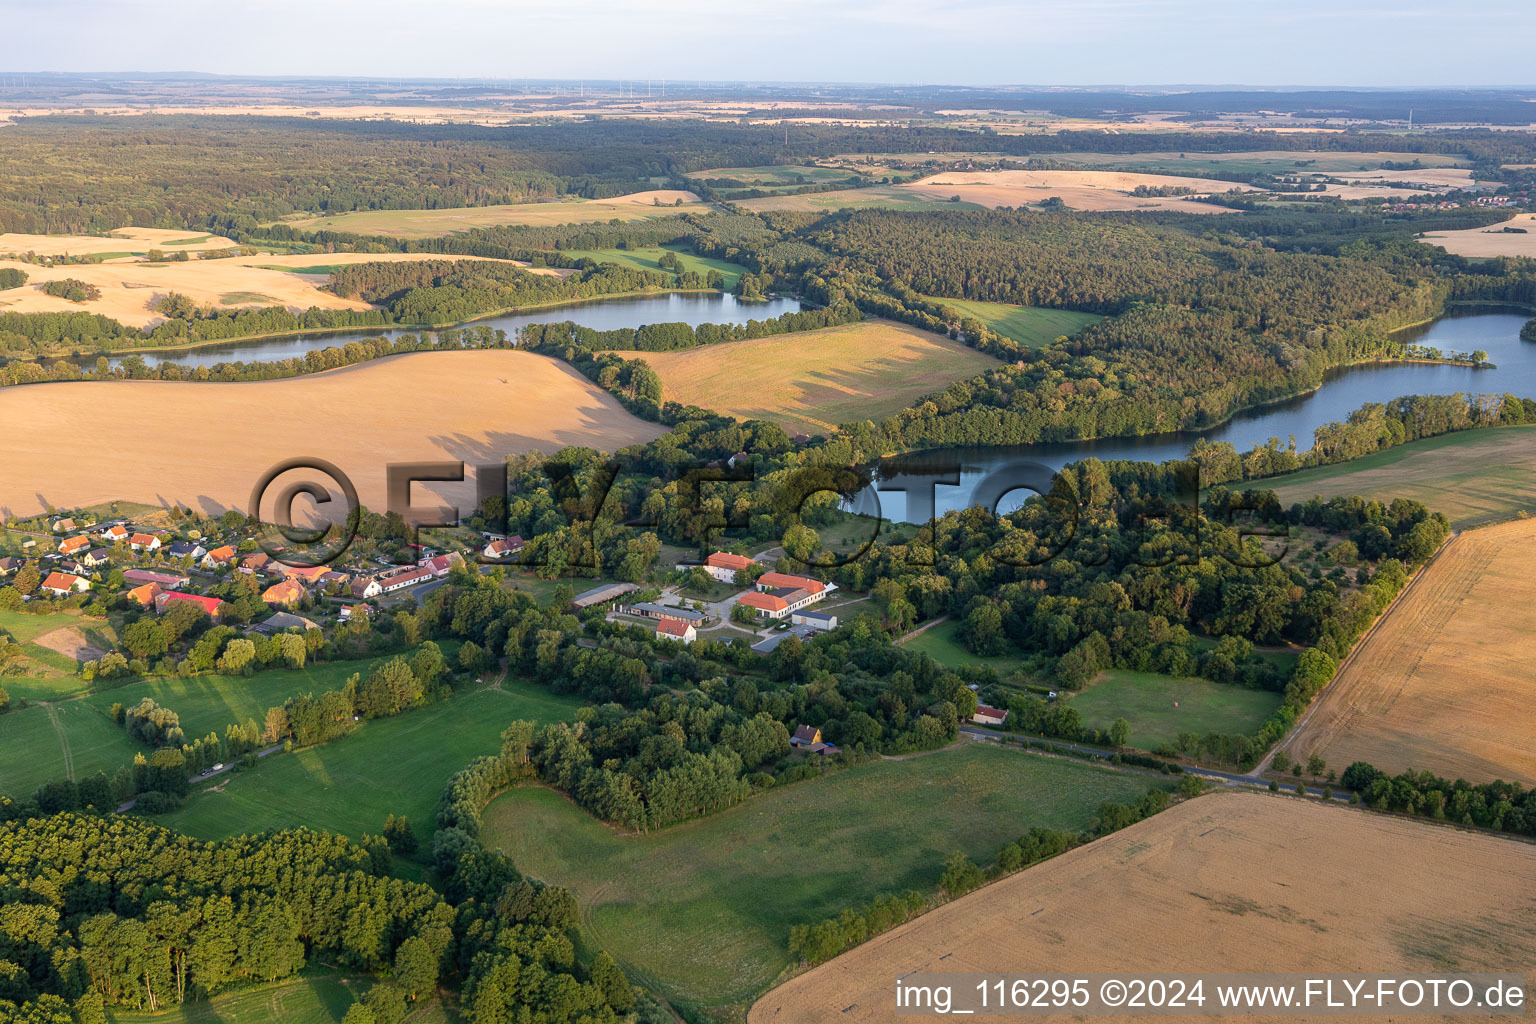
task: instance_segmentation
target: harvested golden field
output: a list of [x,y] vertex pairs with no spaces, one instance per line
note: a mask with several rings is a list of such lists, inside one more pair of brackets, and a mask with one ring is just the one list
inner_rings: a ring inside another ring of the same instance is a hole
[[[410,260],[471,258],[430,254],[354,254],[252,255],[182,262],[148,263],[136,259],[89,265],[43,267],[0,260],[0,267],[11,266],[25,271],[29,278],[25,286],[0,292],[0,310],[23,313],[81,311],[105,315],[130,326],[143,328],[164,319],[151,308],[152,303],[173,291],[221,308],[285,306],[298,312],[309,308],[360,310],[374,308],[361,300],[345,299],[321,289],[328,281],[329,268],[341,264]],[[44,293],[39,286],[44,282],[69,278],[82,280],[101,288],[101,298],[78,303]],[[554,274],[569,273],[545,268],[531,272]],[[300,273],[307,268],[315,268],[318,273]]]
[[742,204],[759,211],[786,209],[836,209],[846,206],[882,205],[891,207],[948,204],[953,200],[990,208],[1033,205],[1057,196],[1073,209],[1085,211],[1167,209],[1193,213],[1224,213],[1233,211],[1223,207],[1192,201],[1186,197],[1136,197],[1129,193],[1140,185],[1194,188],[1201,194],[1239,189],[1251,192],[1251,187],[1231,182],[1168,175],[1105,171],[946,171],[906,184],[747,200]]
[[1536,785],[1536,576],[1536,520],[1527,519],[1459,533],[1426,569],[1349,658],[1282,749],[1301,761],[1316,753],[1338,770],[1360,759],[1392,774],[1408,769],[1429,770],[1444,777],[1482,783],[1498,779]]
[[1084,211],[1171,210],[1193,213],[1229,213],[1234,211],[1221,206],[1193,201],[1188,197],[1136,197],[1129,193],[1139,185],[1196,188],[1202,195],[1231,189],[1250,190],[1248,186],[1181,177],[1114,172],[1050,171],[1002,171],[994,172],[945,172],[901,187],[938,200],[956,195],[962,201],[992,208],[1035,204],[1052,197],[1060,198],[1070,209]]
[[[1222,792],[1190,800],[1138,824],[972,893],[883,935],[770,991],[749,1010],[748,1024],[893,1021],[893,978],[918,973],[1082,973],[1227,972],[1425,973],[1527,970],[1536,959],[1536,846],[1317,802],[1256,793]],[[1249,1022],[1299,1018],[1253,1015],[1240,1018]],[[1128,1015],[1094,1020],[1144,1019]]]
[[[1536,213],[1516,214],[1512,219],[1487,227],[1427,233],[1420,236],[1421,241],[1444,249],[1451,253],[1467,257],[1488,257],[1507,256],[1536,258]],[[1505,228],[1522,229],[1506,232]]]
[[652,190],[601,200],[535,203],[432,210],[397,210],[363,211],[320,217],[287,220],[290,226],[306,230],[333,230],[405,238],[421,238],[460,233],[475,228],[502,225],[554,225],[618,219],[628,221],[710,211],[711,207],[692,192],[677,190]]
[[234,247],[238,244],[227,238],[194,231],[136,227],[124,227],[104,236],[72,235],[42,235],[11,233],[0,234],[0,255],[33,253],[39,256],[76,256],[98,254],[114,257],[125,255],[140,255],[157,248],[169,253],[178,251],[193,252]]
[[[0,429],[6,436],[7,473],[0,485],[0,514],[32,515],[52,504],[69,508],[120,499],[157,504],[179,502],[212,512],[245,507],[253,486],[264,472],[284,459],[310,455],[331,461],[351,477],[365,506],[385,507],[387,462],[461,459],[473,466],[500,462],[507,454],[582,444],[607,451],[660,436],[664,428],[632,416],[611,397],[562,362],[519,350],[479,350],[407,354],[324,373],[273,381],[230,383],[135,381],[63,382],[0,388]],[[444,497],[468,509],[475,502],[473,482],[439,486]],[[432,504],[417,486],[416,503]]]
[[826,433],[838,424],[869,418],[877,421],[904,408],[922,396],[1000,365],[996,359],[942,336],[887,321],[876,320],[799,333],[708,346],[677,352],[639,354],[662,377],[665,399],[699,406],[744,419],[761,419],[781,423],[789,432]]

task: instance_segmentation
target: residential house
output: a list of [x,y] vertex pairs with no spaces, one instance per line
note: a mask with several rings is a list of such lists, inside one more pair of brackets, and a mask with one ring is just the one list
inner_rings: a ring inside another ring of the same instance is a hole
[[67,596],[74,593],[88,591],[91,587],[91,582],[86,578],[68,573],[55,571],[49,573],[40,586],[40,589],[56,596]]
[[105,547],[92,549],[85,554],[81,560],[86,566],[93,568],[99,568],[110,563],[111,550]]
[[320,578],[330,571],[326,566],[308,566],[302,567],[290,566],[274,560],[269,567],[269,571],[281,573],[285,579],[309,586],[316,584]]
[[268,587],[261,595],[261,599],[268,604],[278,604],[291,607],[297,603],[305,594],[305,590],[302,584],[295,580],[285,579]]
[[221,612],[224,602],[217,598],[178,592],[163,592],[154,598],[156,613],[163,613],[170,605],[178,603],[188,603],[203,610],[213,618],[217,618]]
[[81,553],[89,549],[91,544],[90,537],[81,535],[63,539],[58,546],[58,552],[64,555],[73,555]]
[[496,539],[487,544],[483,551],[484,556],[489,559],[498,560],[508,558],[517,553],[525,546],[525,541],[518,535],[506,538]]
[[355,598],[362,600],[377,597],[382,591],[379,581],[373,578],[360,578],[350,583],[350,591]]
[[121,523],[117,523],[101,531],[101,536],[108,541],[113,543],[120,542],[127,540],[130,535],[130,531]]
[[76,521],[72,518],[65,517],[54,520],[51,525],[52,532],[61,533],[67,533],[76,529]]
[[142,584],[149,583],[157,584],[164,590],[178,590],[188,585],[190,581],[189,577],[180,574],[154,571],[146,569],[135,568],[124,571],[123,576],[126,581]]
[[201,563],[205,567],[217,568],[229,565],[237,558],[237,552],[233,546],[225,545],[208,551],[204,556]]
[[697,637],[696,630],[693,624],[680,619],[667,617],[656,620],[655,633],[657,637],[676,641],[680,641],[686,645],[692,643]]
[[426,582],[436,578],[431,570],[423,568],[414,568],[384,578],[377,581],[381,594],[387,594]]
[[207,552],[199,543],[192,541],[176,541],[169,545],[166,550],[168,555],[175,558],[186,558],[201,559]]
[[454,565],[463,563],[463,556],[455,552],[453,553],[418,560],[418,567],[430,570],[434,576],[439,577],[445,576],[450,572]]
[[0,576],[4,576],[9,575],[17,571],[26,563],[21,559],[13,556],[9,556],[4,558],[0,558]]
[[822,734],[820,728],[807,724],[801,724],[790,737],[790,744],[795,747],[807,747],[813,744],[818,744],[822,742]]
[[265,574],[272,561],[269,555],[262,552],[257,552],[242,559],[239,566],[239,571],[248,574]]
[[971,717],[971,722],[983,725],[1001,726],[1005,723],[1008,713],[1007,709],[1000,709],[985,705],[978,704],[975,712]]
[[341,587],[345,587],[351,582],[351,576],[345,573],[332,570],[326,572],[320,577],[318,582],[323,586],[333,584]]
[[164,592],[158,584],[152,583],[147,583],[127,591],[126,596],[132,601],[144,607],[151,607],[155,606],[157,598]]
[[707,557],[704,563],[705,571],[716,580],[726,583],[733,583],[737,573],[756,565],[755,561],[745,556],[721,552],[714,552]]
[[129,537],[129,545],[132,550],[150,552],[158,550],[161,546],[160,538],[152,534],[134,533]]

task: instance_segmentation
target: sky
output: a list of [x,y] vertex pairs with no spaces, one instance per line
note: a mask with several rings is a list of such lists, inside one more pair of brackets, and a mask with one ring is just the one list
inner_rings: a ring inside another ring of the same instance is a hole
[[193,71],[250,75],[799,81],[941,84],[1126,85],[1194,84],[1385,86],[1536,85],[1531,39],[1536,36],[1535,0],[1022,0],[442,0],[0,0],[7,42],[0,60],[1,71]]

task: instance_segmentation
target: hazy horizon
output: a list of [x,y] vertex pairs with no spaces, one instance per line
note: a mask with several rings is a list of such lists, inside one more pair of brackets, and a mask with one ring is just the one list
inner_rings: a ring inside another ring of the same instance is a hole
[[1474,0],[1456,5],[1420,0],[1345,10],[1322,0],[1299,0],[1283,8],[1257,8],[1216,0],[1040,0],[1008,4],[990,0],[854,0],[834,7],[800,0],[726,8],[693,0],[577,0],[558,7],[492,0],[444,0],[429,7],[404,0],[90,0],[0,1],[30,67],[6,73],[196,73],[259,77],[621,80],[672,79],[677,81],[1171,89],[1212,88],[1515,88],[1534,84],[1527,42],[1536,30],[1536,6],[1520,0]]

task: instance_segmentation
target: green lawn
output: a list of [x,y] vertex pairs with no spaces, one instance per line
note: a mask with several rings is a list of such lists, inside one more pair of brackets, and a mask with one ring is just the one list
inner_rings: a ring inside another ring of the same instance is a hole
[[[373,985],[373,979],[311,967],[295,978],[219,994],[211,999],[191,1002],[154,1013],[143,1013],[108,1008],[108,1020],[114,1024],[339,1024],[349,1007]],[[442,1024],[461,1020],[436,1001],[418,1008],[412,1007],[410,1024]]]
[[1447,515],[1454,527],[1463,528],[1510,517],[1521,511],[1536,511],[1536,425],[1461,431],[1415,441],[1349,461],[1251,482],[1248,486],[1275,490],[1284,505],[1307,500],[1316,494],[1325,498],[1357,494],[1389,502],[1396,497],[1411,498]]
[[189,740],[201,738],[211,731],[222,735],[227,725],[244,723],[249,718],[261,724],[267,710],[296,695],[340,689],[351,674],[358,673],[366,677],[372,665],[387,658],[308,664],[303,669],[260,672],[250,677],[213,675],[190,678],[148,679],[82,699],[105,715],[114,702],[133,707],[146,696],[175,711]]
[[542,687],[507,679],[500,689],[482,688],[403,715],[364,723],[354,734],[328,744],[288,754],[276,753],[264,758],[255,769],[231,775],[196,790],[183,808],[161,818],[164,825],[206,840],[244,833],[304,826],[357,836],[378,832],[389,814],[406,814],[424,841],[429,837],[437,801],[448,778],[473,759],[499,750],[499,734],[513,720],[528,719],[545,722],[570,718],[580,701],[551,694]]
[[700,257],[681,249],[669,247],[652,247],[648,248],[587,250],[561,250],[561,255],[577,259],[590,258],[599,262],[613,263],[637,269],[656,272],[664,272],[657,261],[668,251],[677,255],[685,271],[693,271],[706,276],[710,270],[719,270],[724,277],[724,289],[729,290],[734,288],[745,267],[719,259]]
[[6,689],[14,702],[24,698],[29,701],[52,700],[84,691],[90,685],[77,676],[78,662],[73,658],[36,643],[36,639],[60,629],[75,628],[86,642],[102,650],[109,650],[117,645],[116,635],[109,619],[85,616],[77,612],[59,612],[40,614],[0,611],[0,627],[21,645],[24,658],[19,663],[28,674],[0,677],[0,685]]
[[953,307],[963,314],[979,319],[993,330],[1025,346],[1039,348],[1062,336],[1071,336],[1104,318],[1098,314],[931,296],[925,296],[929,301],[941,303]]
[[296,274],[327,275],[352,264],[317,264],[303,266],[271,265],[258,265],[260,268]]
[[100,770],[111,776],[121,767],[130,764],[135,754],[147,750],[133,741],[107,717],[80,701],[64,701],[49,705],[36,705],[0,716],[0,795],[29,796],[42,783],[70,777],[80,780]]
[[949,667],[960,667],[966,665],[990,666],[1001,675],[1012,671],[1019,666],[1020,660],[1017,656],[1011,655],[984,657],[973,654],[959,641],[958,634],[961,628],[961,620],[951,618],[930,627],[902,644],[906,649],[926,653],[940,664]]
[[525,873],[575,890],[581,902],[584,922],[594,939],[641,979],[676,999],[704,1006],[745,1003],[788,966],[787,938],[791,925],[820,920],[886,891],[935,889],[946,857],[956,849],[989,864],[1001,846],[1037,825],[1076,829],[1087,825],[1101,802],[1139,797],[1153,780],[1080,762],[1042,757],[983,744],[971,744],[901,761],[878,761],[760,795],[727,811],[648,836],[620,836],[557,793],[543,788],[516,789],[492,802],[486,814],[481,838],[505,851]]
[[1211,731],[1226,733],[1252,733],[1281,704],[1281,694],[1189,678],[1175,678],[1151,673],[1111,670],[1102,674],[1096,682],[1070,699],[1088,727],[1107,731],[1116,718],[1124,717],[1131,725],[1130,745],[1147,751],[1172,741],[1180,731],[1202,735]]

